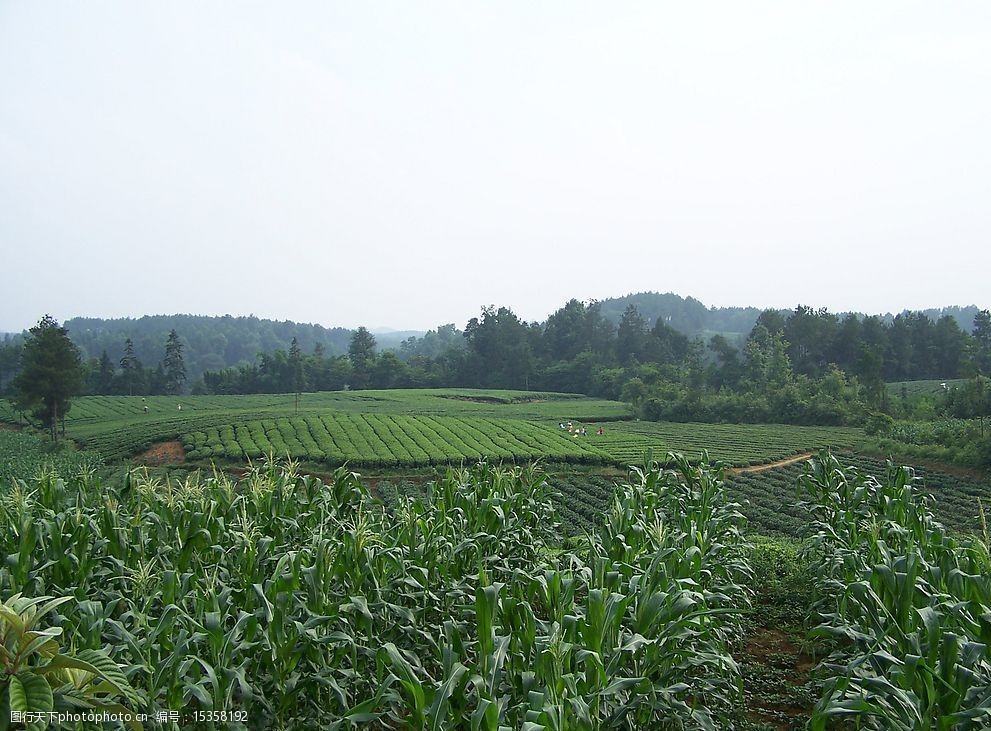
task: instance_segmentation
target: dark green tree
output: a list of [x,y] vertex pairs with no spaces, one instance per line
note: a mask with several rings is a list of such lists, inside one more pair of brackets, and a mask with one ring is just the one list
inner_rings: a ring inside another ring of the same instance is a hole
[[717,389],[725,387],[734,388],[738,385],[743,375],[743,366],[740,360],[740,351],[721,334],[715,334],[710,340],[707,347],[714,354],[717,361],[711,365],[709,380],[712,386]]
[[104,349],[100,358],[94,386],[94,393],[103,395],[112,393],[115,371],[113,363]]
[[21,412],[29,413],[48,429],[53,441],[57,441],[59,434],[59,425],[64,436],[64,418],[71,405],[71,398],[79,392],[83,383],[83,375],[80,352],[69,338],[68,331],[49,315],[45,315],[36,326],[30,329],[30,334],[24,344],[21,357],[21,370],[14,382],[14,404]]
[[687,336],[679,332],[662,320],[657,320],[651,330],[646,343],[646,351],[644,359],[652,361],[662,365],[673,365],[682,362],[688,353],[690,341]]
[[293,337],[291,342],[288,356],[289,372],[292,390],[294,394],[294,413],[298,413],[299,402],[300,394],[303,389],[304,379],[304,372],[302,352],[299,345],[297,338]]
[[186,371],[183,359],[183,347],[176,330],[172,329],[168,336],[165,349],[165,356],[163,362],[165,385],[166,392],[171,395],[176,395],[180,393],[186,380]]
[[348,355],[352,368],[352,387],[358,389],[367,388],[370,381],[372,368],[376,357],[376,339],[365,327],[361,326],[353,333],[348,350]]
[[21,348],[21,344],[13,342],[8,336],[0,345],[0,395],[6,394],[19,368]]
[[465,378],[471,385],[488,388],[521,388],[528,389],[532,363],[531,330],[528,325],[517,317],[510,308],[490,306],[483,308],[481,318],[473,318],[467,323],[464,333],[468,348],[468,356],[465,366]]
[[616,354],[620,363],[625,366],[629,365],[633,362],[642,359],[646,348],[648,333],[647,323],[634,304],[629,304],[625,310],[620,320],[617,332],[616,349]]
[[991,375],[991,310],[982,310],[975,316],[972,333],[974,340],[974,362],[983,375]]
[[135,383],[140,376],[141,365],[136,356],[134,350],[133,340],[129,337],[125,339],[124,353],[119,363],[121,371],[121,378],[129,396],[133,395]]

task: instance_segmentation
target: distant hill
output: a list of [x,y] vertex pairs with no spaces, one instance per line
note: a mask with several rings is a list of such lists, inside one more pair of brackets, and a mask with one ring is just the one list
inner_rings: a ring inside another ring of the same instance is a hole
[[720,333],[729,336],[746,336],[750,332],[762,310],[755,307],[708,307],[698,300],[671,293],[642,292],[604,300],[600,304],[602,314],[613,323],[618,324],[624,311],[630,304],[634,305],[651,326],[660,319],[675,329],[690,336]]
[[[614,324],[618,324],[627,306],[633,304],[652,326],[659,318],[678,331],[691,336],[707,336],[718,333],[728,336],[736,335],[744,337],[749,334],[763,309],[754,307],[708,307],[698,300],[671,293],[641,292],[620,297],[601,300],[600,305],[602,314]],[[980,311],[976,305],[925,309],[921,312],[935,322],[945,315],[950,315],[965,332],[971,332],[975,316]],[[879,315],[884,322],[889,324],[896,317],[892,312]],[[778,310],[783,316],[794,310]],[[854,313],[860,318],[866,317],[864,313]],[[848,313],[844,312],[837,315],[842,319]],[[901,314],[910,312],[904,309]]]
[[416,338],[420,338],[425,335],[425,331],[409,330],[397,330],[390,328],[369,328],[370,332],[373,334],[380,349],[398,349],[402,342],[412,337]]
[[295,336],[303,352],[310,353],[319,342],[329,356],[346,353],[352,331],[345,328],[326,328],[320,325],[262,319],[254,316],[236,317],[228,315],[219,317],[177,314],[145,316],[135,319],[72,318],[64,323],[71,338],[82,351],[84,359],[99,358],[104,349],[115,364],[119,361],[123,353],[125,339],[130,337],[134,343],[136,355],[145,366],[153,366],[161,360],[169,331],[175,328],[184,346],[184,358],[189,382],[195,381],[205,370],[213,370],[254,361],[258,353],[287,349]]
[[[932,308],[919,311],[930,319],[935,322],[947,315],[952,317],[961,329],[968,333],[972,332],[974,324],[974,320],[980,309],[974,305],[964,307],[956,306],[951,306],[939,308]],[[887,313],[881,316],[882,320],[888,323],[894,320],[895,315],[891,313]],[[903,310],[901,314],[909,313],[909,310]]]

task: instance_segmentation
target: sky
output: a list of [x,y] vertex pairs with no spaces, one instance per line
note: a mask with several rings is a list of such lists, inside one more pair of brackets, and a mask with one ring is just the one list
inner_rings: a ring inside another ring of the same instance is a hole
[[488,304],[509,306],[526,320],[542,320],[569,299],[601,299],[641,291],[672,291],[717,306],[793,307],[799,303],[841,311],[885,312],[958,304],[991,307],[991,6],[985,2],[643,2],[289,2],[0,2],[0,331],[20,331],[43,315],[116,317],[174,313],[254,315],[334,326],[424,329],[452,321],[460,327]]

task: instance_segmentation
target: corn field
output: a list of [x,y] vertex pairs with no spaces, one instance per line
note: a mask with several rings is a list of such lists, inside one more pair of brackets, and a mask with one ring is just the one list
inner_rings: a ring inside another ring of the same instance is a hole
[[30,480],[14,480],[0,494],[0,591],[5,595],[70,598],[50,611],[47,622],[62,629],[62,646],[76,653],[102,653],[119,663],[136,711],[244,710],[243,728],[582,729],[604,728],[719,729],[743,696],[739,672],[729,652],[751,598],[743,516],[724,496],[720,466],[696,466],[671,455],[671,471],[647,462],[618,487],[599,527],[576,549],[561,551],[549,485],[536,468],[505,468],[482,464],[449,473],[417,497],[402,496],[387,512],[353,473],[341,468],[328,483],[299,474],[295,464],[257,463],[238,482],[223,474],[168,480],[136,470],[114,485],[89,470],[65,479],[50,471]]
[[825,729],[831,719],[849,719],[852,728],[893,731],[991,728],[991,582],[986,525],[983,539],[951,537],[932,515],[932,498],[921,493],[912,469],[890,465],[882,481],[851,468],[842,468],[837,459],[823,453],[800,481],[816,536],[808,551],[821,568],[817,580],[818,608],[823,620],[817,634],[836,639],[838,648],[824,665],[831,676],[812,719],[811,729]]

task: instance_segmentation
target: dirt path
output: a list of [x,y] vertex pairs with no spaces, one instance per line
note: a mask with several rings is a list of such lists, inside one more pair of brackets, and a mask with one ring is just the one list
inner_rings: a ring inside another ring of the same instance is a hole
[[754,466],[734,468],[727,469],[726,473],[730,475],[751,474],[763,472],[797,463],[808,459],[813,456],[816,452],[809,451],[791,457],[776,461]]
[[816,663],[812,657],[800,649],[797,643],[798,638],[776,629],[758,627],[747,639],[742,652],[737,655],[744,678],[745,686],[752,692],[748,693],[746,714],[751,720],[781,731],[795,731],[805,728],[815,696],[811,681],[811,674]]

